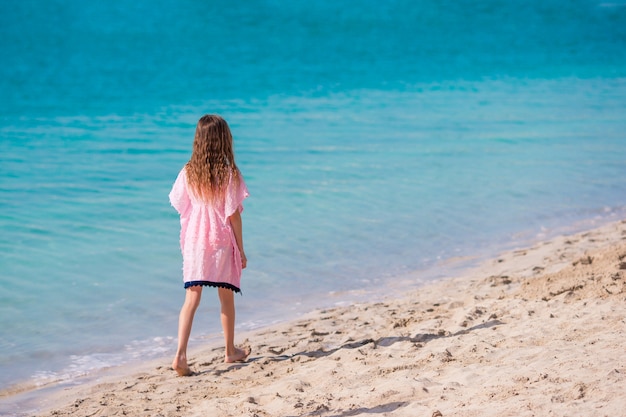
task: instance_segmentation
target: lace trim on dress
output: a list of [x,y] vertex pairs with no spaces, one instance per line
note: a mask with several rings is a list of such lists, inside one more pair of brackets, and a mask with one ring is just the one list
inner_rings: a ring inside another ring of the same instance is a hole
[[237,287],[231,284],[227,283],[207,281],[192,281],[184,283],[184,288],[186,289],[193,286],[206,286],[224,288],[229,289],[236,293],[241,293],[241,290]]

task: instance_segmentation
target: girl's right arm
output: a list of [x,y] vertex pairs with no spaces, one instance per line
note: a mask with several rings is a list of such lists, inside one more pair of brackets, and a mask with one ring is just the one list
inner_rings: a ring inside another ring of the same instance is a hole
[[229,221],[235,236],[236,241],[239,251],[241,255],[242,265],[242,269],[245,269],[247,265],[247,259],[244,251],[242,231],[242,222],[240,210],[236,210],[234,214],[229,217]]

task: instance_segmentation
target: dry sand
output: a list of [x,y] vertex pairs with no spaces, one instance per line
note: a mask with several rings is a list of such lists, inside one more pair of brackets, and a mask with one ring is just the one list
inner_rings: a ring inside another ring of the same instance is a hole
[[194,354],[190,362],[197,375],[178,378],[168,365],[170,358],[109,379],[63,390],[57,394],[51,409],[36,415],[43,416],[362,416],[626,416],[626,220],[585,233],[553,239],[528,249],[509,252],[460,276],[413,289],[402,298],[317,311],[295,321],[247,334],[244,343],[254,350],[247,364],[223,364],[223,350],[216,345]]

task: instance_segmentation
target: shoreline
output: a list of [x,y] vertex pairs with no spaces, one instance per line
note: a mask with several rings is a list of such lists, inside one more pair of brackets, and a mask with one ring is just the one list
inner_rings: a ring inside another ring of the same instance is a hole
[[[626,219],[580,233],[559,236],[523,249],[511,250],[464,271],[460,276],[428,282],[403,294],[388,295],[379,300],[317,310],[291,321],[239,333],[238,340],[253,347],[249,362],[242,364],[221,364],[222,345],[217,342],[190,351],[190,362],[197,375],[179,379],[169,368],[169,362],[159,359],[116,369],[54,389],[36,409],[19,411],[17,415],[42,416],[77,416],[126,411],[128,415],[201,415],[212,410],[213,415],[335,415],[356,415],[372,411],[386,415],[430,415],[437,411],[444,415],[529,415],[545,411],[619,414],[626,402],[620,398],[619,382],[625,384],[626,361],[620,358],[625,334]],[[17,394],[32,399],[33,405],[47,388]]]

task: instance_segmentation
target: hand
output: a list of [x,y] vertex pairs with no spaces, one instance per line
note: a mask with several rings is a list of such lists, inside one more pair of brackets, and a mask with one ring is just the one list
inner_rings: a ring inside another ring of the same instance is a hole
[[241,255],[242,269],[245,269],[247,265],[247,258],[244,252],[242,250]]

